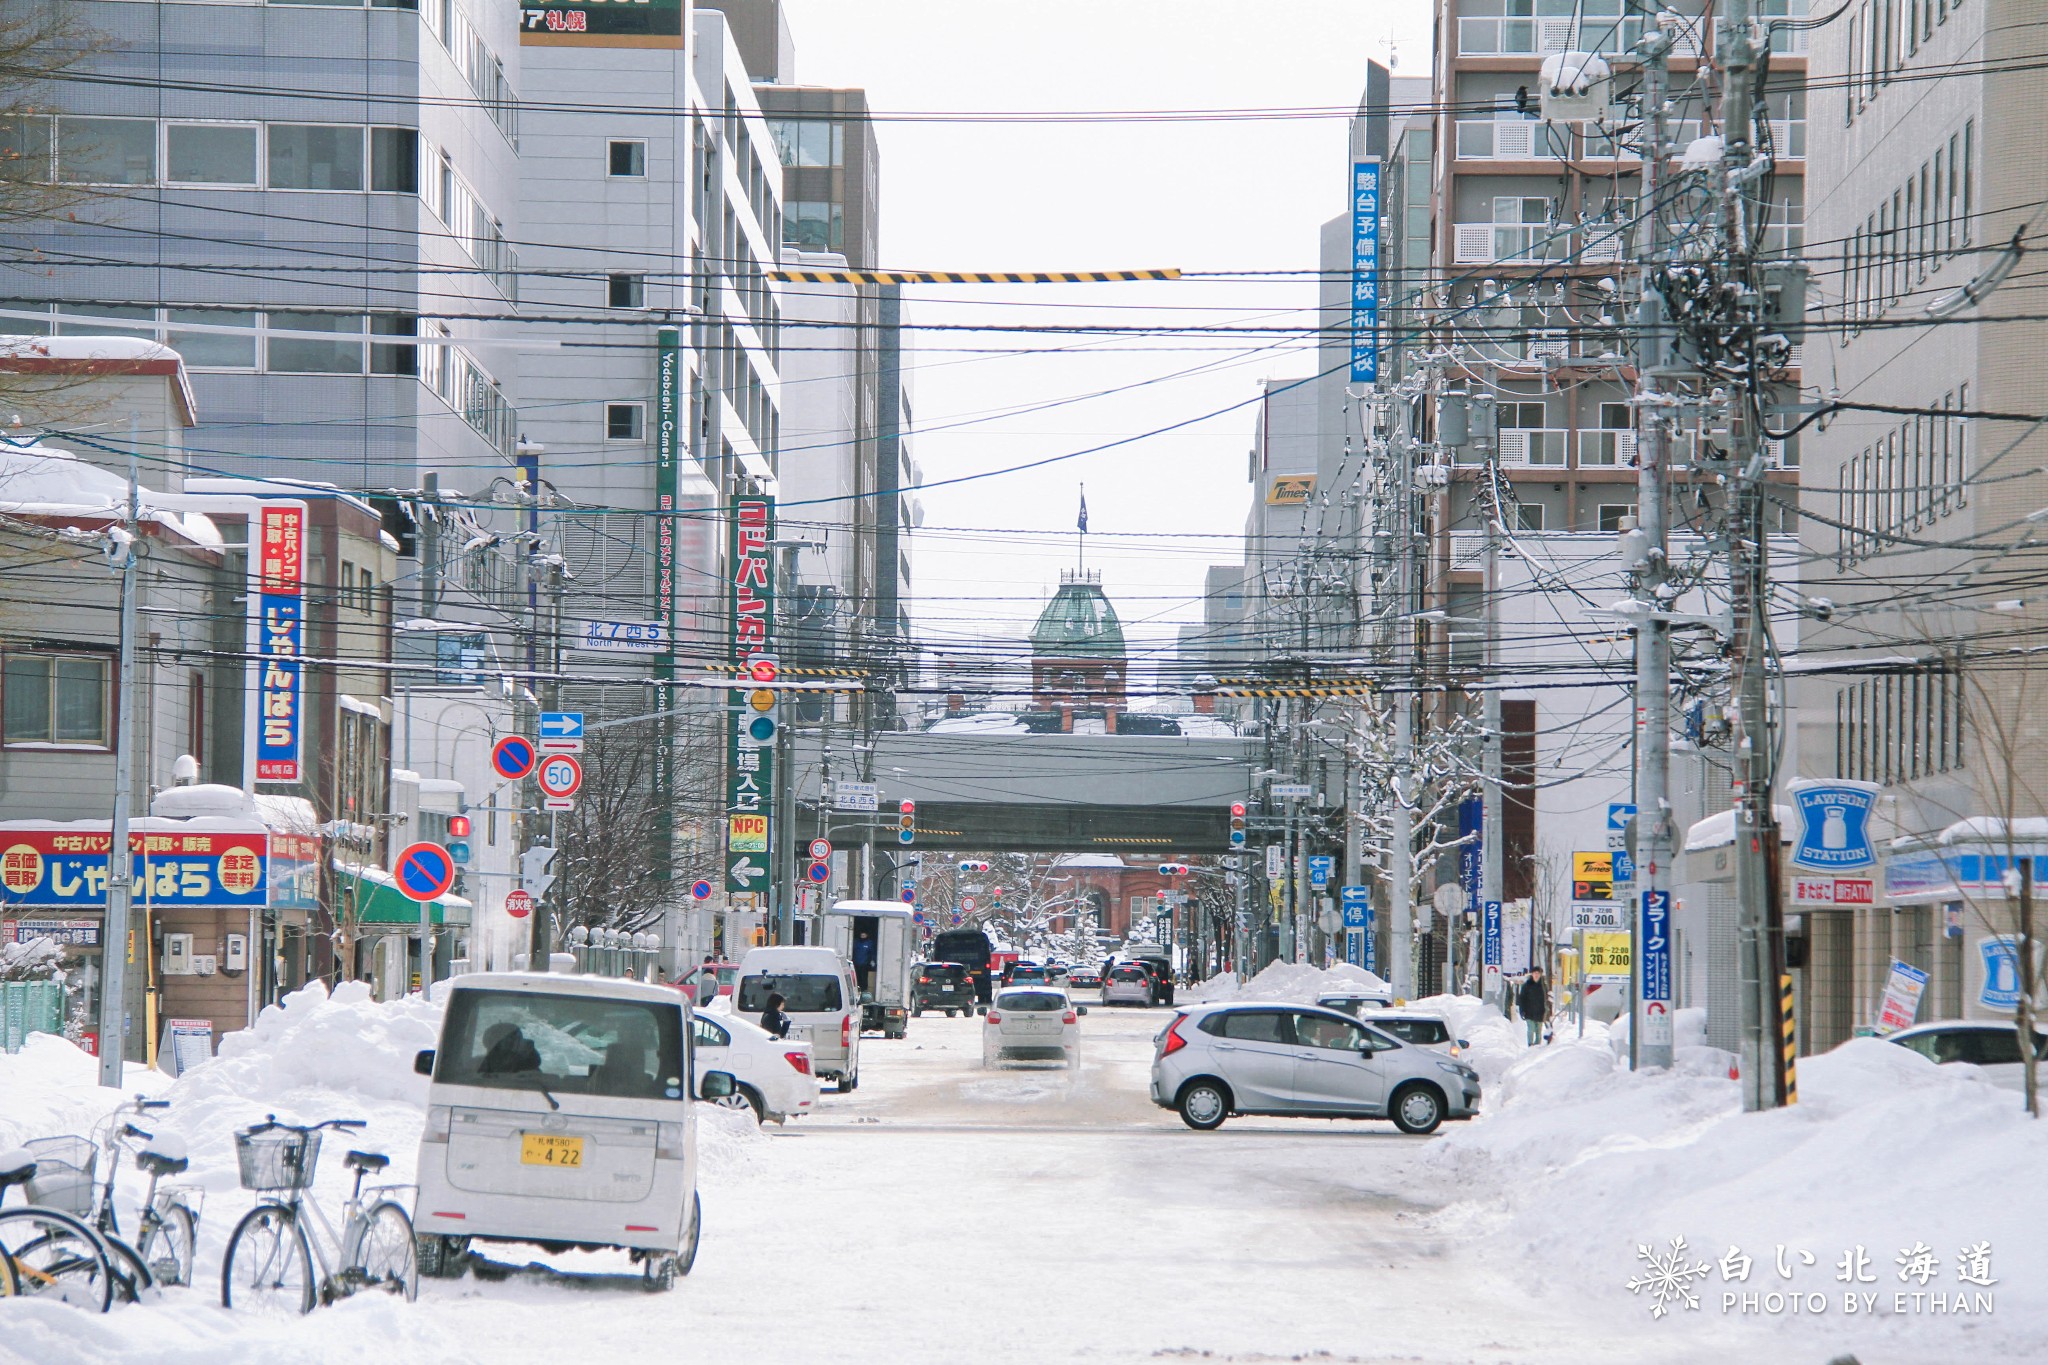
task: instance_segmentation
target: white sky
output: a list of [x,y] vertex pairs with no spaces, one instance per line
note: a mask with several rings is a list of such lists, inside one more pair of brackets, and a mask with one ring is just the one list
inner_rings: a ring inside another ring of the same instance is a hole
[[[1340,118],[1295,120],[1050,124],[881,122],[881,264],[894,268],[1314,270],[1318,224],[1344,209],[1345,124]],[[1366,60],[1385,60],[1393,38],[1403,76],[1428,72],[1429,0],[788,0],[798,83],[864,86],[877,113],[1356,107]],[[924,638],[1021,636],[1073,557],[1077,483],[1086,482],[1092,532],[1241,534],[1250,492],[1245,473],[1254,413],[1242,408],[1167,435],[1030,471],[928,490],[913,561],[916,625]],[[931,432],[911,439],[927,483],[1065,453],[1194,418],[1252,397],[1258,377],[1308,375],[1314,362],[1302,343],[1248,357],[1238,353],[1276,338],[1138,340],[915,332],[914,424]],[[1311,324],[1315,282],[1299,279],[1016,288],[923,286],[904,291],[913,322]],[[1132,541],[1091,533],[1087,550],[1134,643],[1170,644],[1180,623],[1197,621],[1204,567],[1241,558],[1235,539]],[[1198,366],[1203,373],[992,422],[983,415],[1155,380]],[[1066,355],[946,355],[947,347],[1081,347]],[[938,528],[1041,532],[1030,538],[951,534]],[[1159,347],[1221,346],[1201,354]]]

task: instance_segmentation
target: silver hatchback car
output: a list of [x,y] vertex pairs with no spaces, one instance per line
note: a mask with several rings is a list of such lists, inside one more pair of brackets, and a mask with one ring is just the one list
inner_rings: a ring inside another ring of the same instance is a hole
[[1447,1120],[1470,1119],[1481,1097],[1479,1077],[1471,1067],[1432,1047],[1411,1044],[1335,1010],[1313,1006],[1242,1002],[1182,1008],[1156,1038],[1150,1094],[1154,1104],[1178,1111],[1190,1128],[1215,1130],[1232,1114],[1391,1120],[1404,1132],[1425,1135]]

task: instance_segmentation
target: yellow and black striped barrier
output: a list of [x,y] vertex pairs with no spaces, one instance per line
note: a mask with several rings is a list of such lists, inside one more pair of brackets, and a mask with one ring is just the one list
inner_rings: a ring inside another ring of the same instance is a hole
[[[783,666],[778,669],[779,674],[802,678],[831,678],[862,679],[868,676],[865,670],[849,668],[812,668]],[[747,665],[721,664],[705,665],[711,670],[732,673],[743,671]]]
[[1796,1102],[1796,1030],[1793,977],[1787,973],[1780,976],[1781,1000],[1781,1037],[1785,1082],[1785,1103],[1790,1104]]
[[768,272],[771,278],[783,282],[824,284],[846,283],[877,285],[900,284],[1021,284],[1121,282],[1174,280],[1181,277],[1179,268],[1136,270],[1023,272],[916,271],[841,269],[779,268]]
[[1370,683],[1330,683],[1298,686],[1221,687],[1216,690],[1219,696],[1250,698],[1304,698],[1359,697],[1371,695],[1375,689]]

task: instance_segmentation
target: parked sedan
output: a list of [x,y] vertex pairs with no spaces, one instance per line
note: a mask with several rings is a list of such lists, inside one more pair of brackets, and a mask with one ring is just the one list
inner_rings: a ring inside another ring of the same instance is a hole
[[1001,990],[984,1015],[983,1040],[983,1066],[992,1067],[1006,1061],[1059,1061],[1071,1068],[1079,1066],[1078,1016],[1086,1007],[1076,1007],[1062,989],[1036,986]]
[[[2017,1091],[2024,1089],[2024,1066],[2016,1024],[1990,1021],[1940,1021],[1913,1027],[1890,1035],[1888,1039],[1939,1064],[1966,1063],[1978,1067],[1992,1084]],[[2048,1063],[2048,1032],[2036,1030],[2036,1063]],[[2048,1079],[2048,1065],[2040,1066],[2044,1079]]]
[[1103,1004],[1108,1005],[1121,1004],[1152,1005],[1155,993],[1153,974],[1140,964],[1128,962],[1113,966],[1104,978],[1102,986]]
[[1156,1038],[1150,1097],[1161,1107],[1177,1110],[1191,1129],[1214,1130],[1233,1114],[1392,1120],[1403,1132],[1426,1135],[1445,1121],[1471,1118],[1480,1098],[1480,1079],[1471,1067],[1428,1046],[1405,1043],[1390,1034],[1331,1009],[1279,1004],[1231,1003],[1182,1008]]
[[785,1121],[812,1112],[819,1092],[809,1042],[780,1039],[751,1022],[721,1011],[715,1014],[695,1013],[693,1020],[693,1080],[700,1096],[707,1076],[721,1072],[734,1078],[730,1093],[711,1100],[720,1107],[752,1110],[757,1120]]

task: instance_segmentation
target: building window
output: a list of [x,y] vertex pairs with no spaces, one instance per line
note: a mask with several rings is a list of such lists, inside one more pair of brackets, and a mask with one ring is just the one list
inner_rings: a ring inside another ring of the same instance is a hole
[[255,187],[260,181],[259,150],[259,127],[254,124],[207,123],[170,123],[165,130],[165,178],[173,183],[205,185]]
[[793,201],[786,204],[783,225],[783,242],[810,251],[838,251],[843,245],[843,210],[841,204],[825,201]]
[[[77,305],[59,304],[56,309],[58,317],[57,333],[61,335],[125,336],[146,340],[155,340],[155,310],[149,307],[119,304],[99,304]],[[145,324],[137,328],[126,328],[110,324],[104,319],[129,319]],[[67,323],[63,320],[69,314],[93,320]]]
[[770,121],[770,128],[777,146],[780,161],[785,167],[812,168],[838,167],[843,165],[843,127],[838,121],[778,119]]
[[615,273],[607,276],[607,303],[609,307],[637,309],[645,307],[645,277],[639,274]]
[[357,125],[293,124],[270,124],[268,128],[268,184],[275,189],[358,191],[364,188],[364,148],[363,129]]
[[608,175],[617,178],[641,178],[646,176],[646,159],[647,145],[644,141],[630,140],[613,140],[608,143]]
[[374,127],[370,129],[371,175],[370,189],[377,192],[417,194],[420,188],[419,134],[414,129],[398,127]]
[[1522,531],[1540,532],[1544,530],[1545,516],[1545,507],[1541,504],[1518,504],[1515,509],[1516,517],[1516,529]]
[[4,669],[4,740],[10,744],[43,743],[107,747],[108,741],[108,716],[110,661],[102,655],[16,654],[7,656]]
[[1638,510],[1637,503],[1625,504],[1600,504],[1597,508],[1597,529],[1602,532],[1618,533],[1625,529],[1624,523],[1634,524]]
[[644,439],[644,418],[645,404],[637,402],[615,402],[606,404],[605,411],[606,440],[635,441]]
[[[370,348],[370,371],[374,374],[414,377],[418,374],[417,347],[411,344],[373,343]],[[372,337],[400,337],[411,338],[417,336],[417,318],[411,315],[373,314],[369,319]]]
[[[275,372],[323,374],[362,374],[364,366],[363,316],[359,315],[308,312],[272,312],[267,317],[272,333],[268,340],[268,369]],[[332,339],[304,336],[278,336],[277,332],[312,333],[332,333]]]
[[57,165],[59,179],[73,183],[131,185],[151,184],[157,179],[155,120],[64,116],[58,120]]

